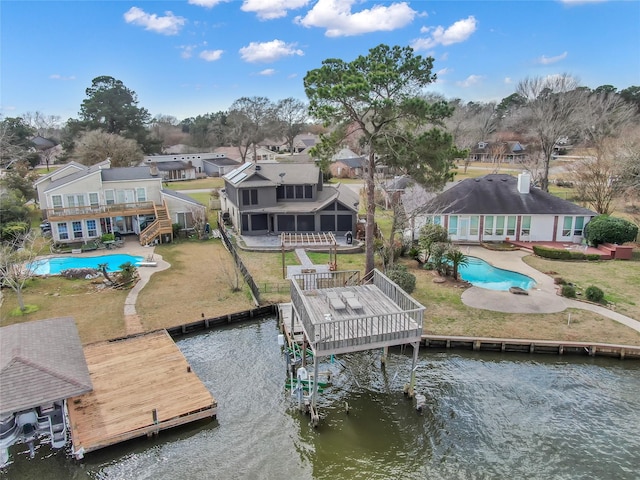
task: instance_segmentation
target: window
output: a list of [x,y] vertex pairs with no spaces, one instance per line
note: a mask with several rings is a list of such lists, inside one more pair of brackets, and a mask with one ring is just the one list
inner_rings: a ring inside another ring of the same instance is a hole
[[278,200],[286,198],[285,197],[285,192],[283,184],[276,187],[276,197]]
[[353,230],[353,216],[351,215],[338,215],[337,218],[337,231],[349,231]]
[[496,218],[496,222],[495,235],[500,236],[504,235],[504,229],[505,217],[503,216],[497,216]]
[[448,233],[451,235],[457,235],[458,231],[458,217],[457,215],[453,215],[449,217],[449,224]]
[[258,203],[258,193],[257,189],[252,189],[248,190],[242,190],[242,204],[245,205],[257,205]]
[[96,220],[87,220],[86,223],[87,233],[89,237],[97,237]]
[[582,236],[583,234],[585,217],[580,216],[575,218],[574,232],[573,234],[577,236]]
[[507,219],[507,228],[506,235],[511,237],[515,237],[516,225],[516,216],[508,216]]
[[57,226],[58,234],[58,238],[61,240],[67,240],[69,239],[67,223],[58,223]]
[[84,195],[80,194],[72,194],[66,196],[67,206],[70,207],[79,207],[84,206],[85,202],[84,201]]
[[297,218],[297,231],[301,231],[310,232],[315,230],[315,219],[314,215],[299,215]]
[[320,227],[321,231],[326,232],[331,231],[335,231],[335,227],[336,225],[335,221],[336,219],[334,215],[321,215],[320,218]]
[[312,199],[312,196],[313,190],[311,185],[305,185],[304,188],[304,198],[308,199]]
[[295,188],[295,197],[296,199],[300,199],[304,198],[304,192],[303,185],[296,185]]
[[257,214],[251,216],[251,231],[265,230],[269,229],[268,228],[268,218],[267,214]]
[[287,199],[291,199],[294,198],[294,186],[292,185],[286,185],[285,187],[286,197]]
[[114,190],[105,190],[104,195],[105,193],[105,201],[107,205],[111,205],[115,204],[115,199]]
[[295,231],[295,219],[294,215],[280,215],[276,218],[278,218],[278,231]]
[[563,222],[563,226],[562,235],[563,237],[567,237],[571,235],[573,221],[573,217],[565,216]]
[[484,223],[484,235],[489,236],[493,235],[494,217],[492,216],[485,216]]
[[51,199],[53,208],[63,208],[62,197],[61,195],[52,195]]
[[92,207],[98,207],[99,205],[99,200],[98,193],[93,192],[88,194],[89,196],[89,205]]
[[138,202],[145,202],[146,200],[146,189],[141,187],[136,189],[136,197]]
[[479,227],[479,217],[477,216],[471,216],[470,219],[470,225],[469,234],[472,236],[476,236],[478,235]]
[[531,216],[523,216],[522,218],[521,231],[521,235],[524,236],[529,236],[530,234],[531,222]]
[[83,237],[82,226],[82,222],[80,221],[73,221],[72,223],[73,235],[74,239],[78,239]]

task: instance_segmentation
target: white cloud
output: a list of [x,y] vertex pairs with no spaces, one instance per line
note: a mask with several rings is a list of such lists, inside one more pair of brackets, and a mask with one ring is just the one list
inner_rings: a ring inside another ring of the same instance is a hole
[[260,75],[265,76],[270,76],[275,74],[277,70],[270,68],[269,69],[265,69],[257,73]]
[[474,16],[469,16],[468,18],[457,21],[446,29],[442,26],[422,28],[420,33],[428,33],[430,37],[424,38],[419,38],[413,41],[411,46],[416,50],[425,50],[433,48],[438,45],[443,45],[445,46],[466,41],[477,29],[478,23]]
[[318,0],[312,9],[303,17],[295,18],[296,23],[308,27],[317,27],[326,28],[325,35],[329,37],[350,36],[379,31],[392,31],[403,27],[412,22],[417,12],[409,7],[408,2],[392,3],[388,6],[380,5],[375,5],[371,8],[352,13],[351,8],[357,0]]
[[537,59],[537,63],[544,64],[542,65],[547,65],[555,63],[560,61],[564,59],[568,56],[568,51],[567,53],[566,51],[561,54],[553,57],[548,57],[544,55],[543,55]]
[[185,59],[191,58],[193,55],[193,51],[199,46],[195,45],[182,45],[178,47],[181,51],[180,56]]
[[231,0],[188,0],[188,3],[193,5],[200,6],[207,8],[211,8],[221,3],[225,3]]
[[436,73],[437,76],[445,75],[451,72],[449,68],[443,68],[439,70]]
[[250,62],[273,62],[281,58],[294,55],[303,56],[304,52],[301,50],[295,48],[295,43],[287,44],[280,40],[276,39],[269,42],[265,42],[261,43],[257,42],[251,42],[247,47],[242,47],[239,51],[243,60]]
[[513,83],[513,81],[511,77],[505,77],[504,79],[504,83],[508,85],[509,85]]
[[475,75],[471,75],[468,77],[463,81],[456,82],[456,85],[465,88],[467,88],[477,84],[481,82],[481,81],[484,77],[483,76]]
[[126,22],[143,27],[147,30],[166,35],[174,35],[179,33],[180,29],[185,25],[186,21],[185,17],[176,16],[170,11],[166,11],[164,16],[160,17],[155,14],[150,14],[137,7],[132,7],[123,15]]
[[49,78],[54,80],[58,80],[67,81],[74,80],[77,78],[73,75],[69,76],[64,76],[57,74],[53,74],[49,76]]
[[284,17],[287,15],[287,11],[300,8],[306,6],[311,0],[244,0],[241,10],[247,12],[255,12],[260,20],[266,20],[274,19]]
[[205,50],[201,52],[200,51],[199,57],[209,62],[214,61],[216,61],[220,59],[224,51],[222,50]]

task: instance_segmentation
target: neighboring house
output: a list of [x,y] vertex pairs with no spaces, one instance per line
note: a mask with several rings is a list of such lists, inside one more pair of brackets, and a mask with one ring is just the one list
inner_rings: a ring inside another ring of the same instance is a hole
[[104,233],[139,234],[141,243],[146,244],[156,240],[172,236],[172,223],[182,223],[184,228],[191,228],[186,212],[199,211],[204,215],[205,207],[190,200],[178,198],[174,192],[162,189],[162,178],[146,166],[119,168],[110,168],[110,162],[106,161],[89,167],[78,164],[68,165],[35,182],[43,217],[50,221],[53,240],[57,242],[86,242],[98,238]]
[[[205,161],[221,159],[227,158],[224,154],[218,153],[187,153],[183,154],[173,154],[153,155],[145,156],[143,163],[140,165],[150,165],[154,163],[158,165],[159,170],[164,171],[168,171],[160,165],[165,163],[180,162],[184,164],[191,165],[195,171],[195,176],[197,177],[206,174]],[[175,164],[175,168],[173,170],[176,172],[180,172],[180,168],[178,164]],[[179,177],[174,180],[182,180]]]
[[256,162],[276,162],[276,153],[264,147],[257,147],[256,149],[250,148],[247,154],[247,161]]
[[[214,153],[218,154],[218,155],[226,157],[236,161],[240,163],[244,163],[238,147],[230,146],[223,147],[219,147],[214,150]],[[247,152],[247,156],[248,154],[250,152]],[[248,161],[248,155],[247,158]]]
[[392,179],[385,182],[380,188],[382,196],[385,201],[385,208],[388,209],[392,208],[393,204],[399,201],[407,188],[416,183],[409,177],[405,175],[403,176],[397,176]]
[[157,169],[161,176],[164,182],[188,180],[196,179],[196,170],[190,161],[186,162],[179,160],[176,161],[157,162],[152,162],[150,166],[151,169]]
[[220,177],[238,167],[240,163],[225,156],[219,156],[219,157],[208,159],[203,160],[203,170],[206,175],[212,177]]
[[333,177],[340,178],[361,178],[365,170],[366,162],[364,158],[356,154],[348,148],[344,148],[339,151],[331,158],[331,162],[329,166],[330,171]]
[[526,149],[521,143],[516,141],[496,142],[492,142],[480,141],[470,150],[469,157],[469,161],[474,161],[496,163],[518,163],[526,160]]
[[429,204],[436,196],[434,192],[429,192],[423,187],[415,182],[407,186],[401,196],[402,207],[404,210],[404,215],[407,221],[405,235],[412,240],[419,238],[420,230],[431,218],[426,215],[425,210]]
[[54,449],[66,446],[68,426],[65,413],[67,399],[92,391],[93,387],[75,322],[72,318],[54,318],[45,320],[24,322],[2,327],[0,331],[0,413],[0,467],[4,467],[9,460],[9,446],[20,443],[30,444],[31,453],[35,452],[35,443],[49,443]]
[[260,235],[285,232],[333,232],[340,235],[355,230],[359,197],[346,185],[323,185],[320,169],[312,164],[289,164],[268,163],[260,165],[246,163],[224,176],[225,188],[221,195],[222,211],[228,215],[235,228],[243,235]]
[[590,210],[531,186],[531,179],[529,173],[520,173],[517,178],[506,174],[494,174],[464,180],[438,195],[424,206],[421,223],[434,223],[442,225],[446,228],[452,240],[461,242],[502,241],[509,239],[516,241],[547,241],[573,243],[582,243],[585,225],[597,214]]

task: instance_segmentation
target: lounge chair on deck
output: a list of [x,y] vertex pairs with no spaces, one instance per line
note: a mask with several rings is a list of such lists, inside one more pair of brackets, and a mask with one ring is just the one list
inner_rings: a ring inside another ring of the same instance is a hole
[[339,296],[336,292],[335,292],[330,291],[326,293],[327,297],[332,308],[337,311],[345,310],[346,306]]
[[354,292],[349,291],[345,291],[343,292],[342,293],[342,297],[349,307],[354,310],[359,310],[363,308],[363,306],[359,301]]

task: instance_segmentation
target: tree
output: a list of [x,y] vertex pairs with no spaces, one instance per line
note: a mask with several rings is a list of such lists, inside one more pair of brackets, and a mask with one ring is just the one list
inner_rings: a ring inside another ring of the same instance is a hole
[[279,130],[284,137],[286,141],[290,154],[293,155],[294,151],[294,141],[296,136],[302,132],[306,124],[307,118],[307,105],[303,102],[292,97],[278,101],[275,107],[275,114],[278,124]]
[[619,94],[625,101],[635,106],[639,114],[640,112],[640,86],[631,86],[627,88],[620,91]]
[[135,140],[97,130],[93,130],[82,134],[76,145],[73,155],[73,158],[85,165],[93,165],[106,160],[110,158],[112,167],[127,167],[136,165],[143,160],[143,154],[138,144]]
[[232,145],[237,147],[240,153],[243,163],[245,162],[249,149],[253,147],[254,157],[254,161],[256,161],[256,151],[259,142],[263,140],[271,133],[275,132],[275,105],[266,97],[255,96],[253,97],[242,97],[234,101],[230,108],[227,119],[229,138]]
[[430,262],[434,245],[443,243],[445,244],[449,243],[449,238],[447,230],[443,226],[431,223],[428,223],[420,229],[418,243],[421,249],[425,251],[425,263]]
[[33,183],[39,178],[38,174],[28,168],[27,164],[25,162],[14,164],[14,168],[6,173],[0,182],[8,191],[17,191],[24,202],[37,199],[36,190]]
[[536,139],[542,154],[542,163],[540,183],[540,188],[544,191],[548,191],[549,175],[549,170],[555,144],[560,137],[570,135],[579,129],[579,107],[584,98],[585,94],[583,90],[579,89],[577,80],[567,74],[557,76],[528,78],[520,82],[515,92],[527,102],[518,109],[514,118],[517,123],[531,133]]
[[419,126],[437,123],[442,117],[443,109],[441,104],[432,104],[420,95],[423,88],[434,81],[436,77],[432,72],[433,58],[416,55],[411,47],[389,46],[382,44],[369,50],[368,55],[359,57],[348,63],[340,59],[327,59],[322,62],[322,67],[308,72],[304,79],[305,92],[310,102],[309,113],[326,124],[352,124],[360,136],[363,149],[367,155],[366,176],[367,216],[365,246],[366,250],[365,270],[367,275],[374,269],[375,171],[377,154],[376,147],[380,145],[379,140],[388,133],[397,139],[401,132],[416,132]]
[[458,276],[459,268],[468,264],[468,259],[466,255],[464,255],[460,249],[453,247],[454,248],[449,248],[445,255],[446,260],[451,263],[452,269],[452,275],[454,280],[458,280]]
[[406,266],[397,264],[387,269],[385,273],[389,279],[396,283],[397,285],[407,293],[410,294],[415,290],[416,282],[416,278],[413,274],[408,271]]
[[5,168],[16,162],[27,160],[35,146],[31,140],[35,131],[19,117],[9,117],[4,119],[0,123],[0,166]]
[[80,111],[80,118],[83,128],[88,131],[95,130],[102,130],[107,133],[119,135],[135,140],[140,143],[145,153],[153,153],[160,150],[160,142],[150,138],[146,125],[151,121],[151,116],[147,110],[138,106],[137,94],[125,86],[122,81],[109,76],[101,76],[93,79],[91,87],[85,90],[87,97],[82,103]]
[[577,197],[581,200],[588,203],[597,213],[608,215],[612,213],[614,199],[620,195],[623,191],[623,184],[617,180],[617,173],[619,165],[613,160],[606,157],[601,156],[595,158],[581,159],[573,163],[570,168],[570,177],[575,187]]
[[22,293],[24,288],[29,280],[35,276],[39,264],[35,260],[38,252],[35,247],[36,236],[34,232],[30,232],[24,234],[18,235],[11,240],[0,243],[0,281],[3,286],[7,286],[15,292],[20,310],[24,312],[26,309]]
[[0,194],[0,230],[4,228],[7,224],[14,222],[23,222],[27,223],[29,220],[29,210],[25,204],[25,199],[19,191],[14,190],[10,190]]
[[591,245],[596,246],[603,243],[610,243],[621,244],[633,241],[638,237],[638,226],[627,220],[606,215],[601,215],[592,219],[585,227],[585,238]]

